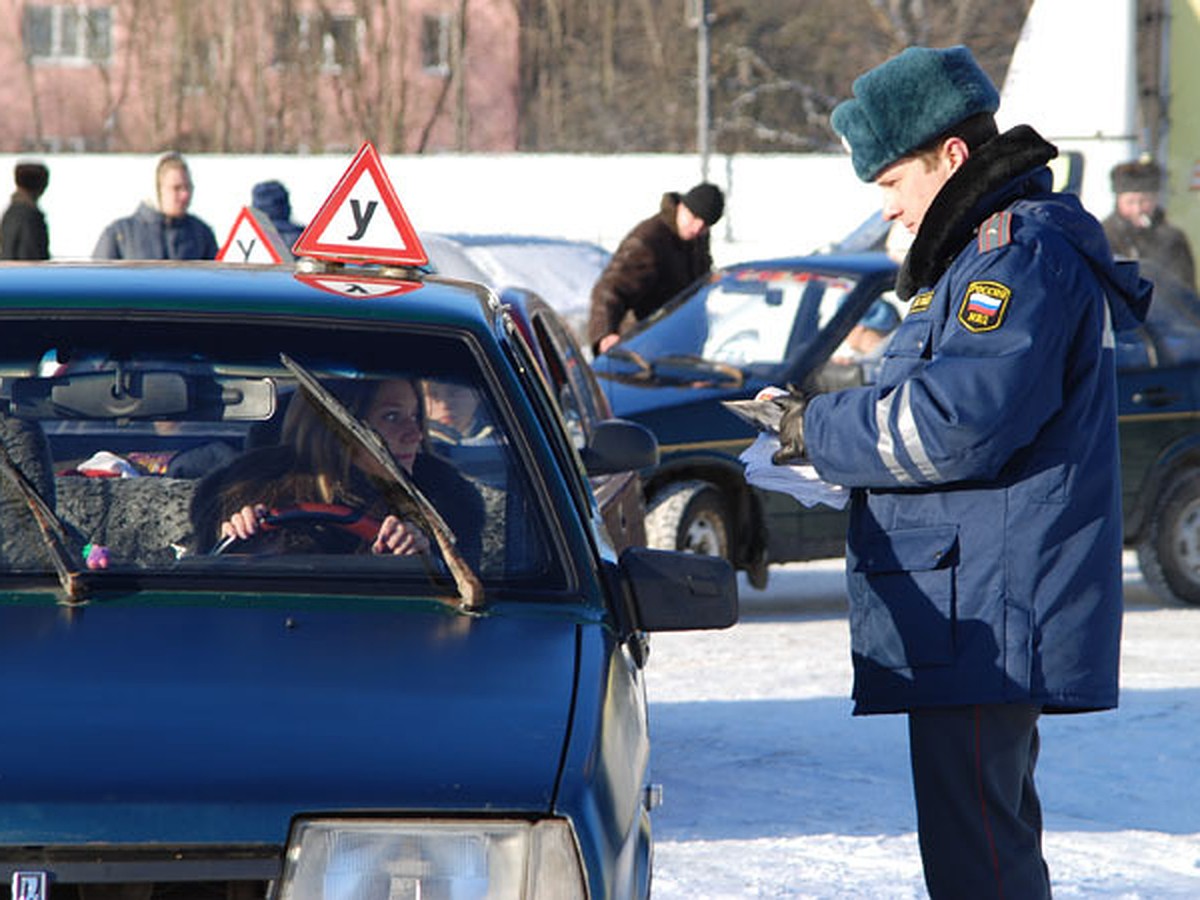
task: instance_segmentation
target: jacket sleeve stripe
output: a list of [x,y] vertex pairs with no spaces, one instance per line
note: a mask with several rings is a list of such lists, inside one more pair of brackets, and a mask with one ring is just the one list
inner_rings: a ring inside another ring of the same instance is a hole
[[911,383],[906,382],[901,389],[900,406],[897,418],[898,431],[904,448],[925,481],[936,482],[942,480],[939,472],[930,459],[921,439],[912,409],[911,400]]
[[895,479],[902,484],[911,484],[914,480],[901,465],[895,455],[891,432],[890,419],[891,409],[896,396],[896,392],[890,392],[877,402],[875,414],[878,434],[877,451],[883,463]]

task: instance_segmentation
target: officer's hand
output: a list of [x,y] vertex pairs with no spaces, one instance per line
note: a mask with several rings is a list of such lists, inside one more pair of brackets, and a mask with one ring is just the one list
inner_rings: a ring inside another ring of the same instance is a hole
[[772,400],[784,408],[779,428],[780,449],[773,454],[772,462],[777,465],[787,465],[803,460],[805,456],[804,431],[804,414],[810,398],[805,394],[793,390],[791,393],[777,397]]

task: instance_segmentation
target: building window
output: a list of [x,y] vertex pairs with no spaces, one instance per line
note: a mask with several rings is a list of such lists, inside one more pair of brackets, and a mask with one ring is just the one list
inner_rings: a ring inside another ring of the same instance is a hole
[[427,72],[442,75],[449,74],[451,67],[451,33],[452,17],[448,14],[427,14],[422,17],[421,36],[421,57],[423,69]]
[[112,14],[110,6],[90,7],[73,4],[28,4],[23,8],[22,23],[22,36],[26,55],[31,61],[61,64],[92,64],[109,62],[112,54]]
[[315,65],[326,71],[334,72],[357,67],[359,51],[359,20],[356,16],[324,14],[294,13],[285,17],[275,36],[275,64],[287,66],[304,64]]

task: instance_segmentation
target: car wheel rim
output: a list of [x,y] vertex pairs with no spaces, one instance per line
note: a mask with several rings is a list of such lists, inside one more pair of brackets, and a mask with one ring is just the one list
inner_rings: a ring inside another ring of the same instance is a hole
[[722,556],[721,536],[714,522],[706,517],[698,517],[691,522],[685,532],[684,549],[696,553],[714,556]]
[[1180,516],[1175,551],[1178,567],[1191,581],[1200,583],[1200,500],[1189,504]]

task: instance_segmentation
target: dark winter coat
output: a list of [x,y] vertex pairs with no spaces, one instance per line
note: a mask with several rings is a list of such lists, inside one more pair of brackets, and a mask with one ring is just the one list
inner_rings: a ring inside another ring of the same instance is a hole
[[106,227],[93,251],[93,258],[100,259],[190,260],[215,259],[219,248],[212,229],[202,219],[190,214],[177,218],[169,218],[148,203],[142,202],[133,215],[116,220]]
[[1051,710],[1111,708],[1117,702],[1119,641],[1122,617],[1122,537],[1113,328],[1130,327],[1145,316],[1151,290],[1134,263],[1115,264],[1100,224],[1070,195],[1052,193],[1048,163],[1056,151],[1028,127],[1018,127],[977,148],[935,197],[901,271],[897,292],[912,304],[889,344],[875,385],[814,397],[804,416],[807,452],[823,479],[853,488],[847,559],[856,713],[880,713],[943,705],[1029,703]]
[[677,192],[663,194],[659,213],[640,223],[624,238],[593,288],[588,330],[589,340],[594,350],[599,339],[607,334],[619,333],[635,321],[646,319],[678,293],[711,271],[712,263],[708,231],[691,241],[682,240],[676,228],[676,210],[681,198]]
[[45,260],[50,259],[48,229],[44,215],[28,192],[19,189],[12,195],[11,204],[0,219],[0,260]]
[[1156,263],[1182,282],[1190,290],[1195,290],[1195,272],[1193,255],[1188,238],[1182,230],[1167,223],[1162,209],[1156,209],[1148,227],[1139,228],[1114,211],[1102,222],[1114,255]]

